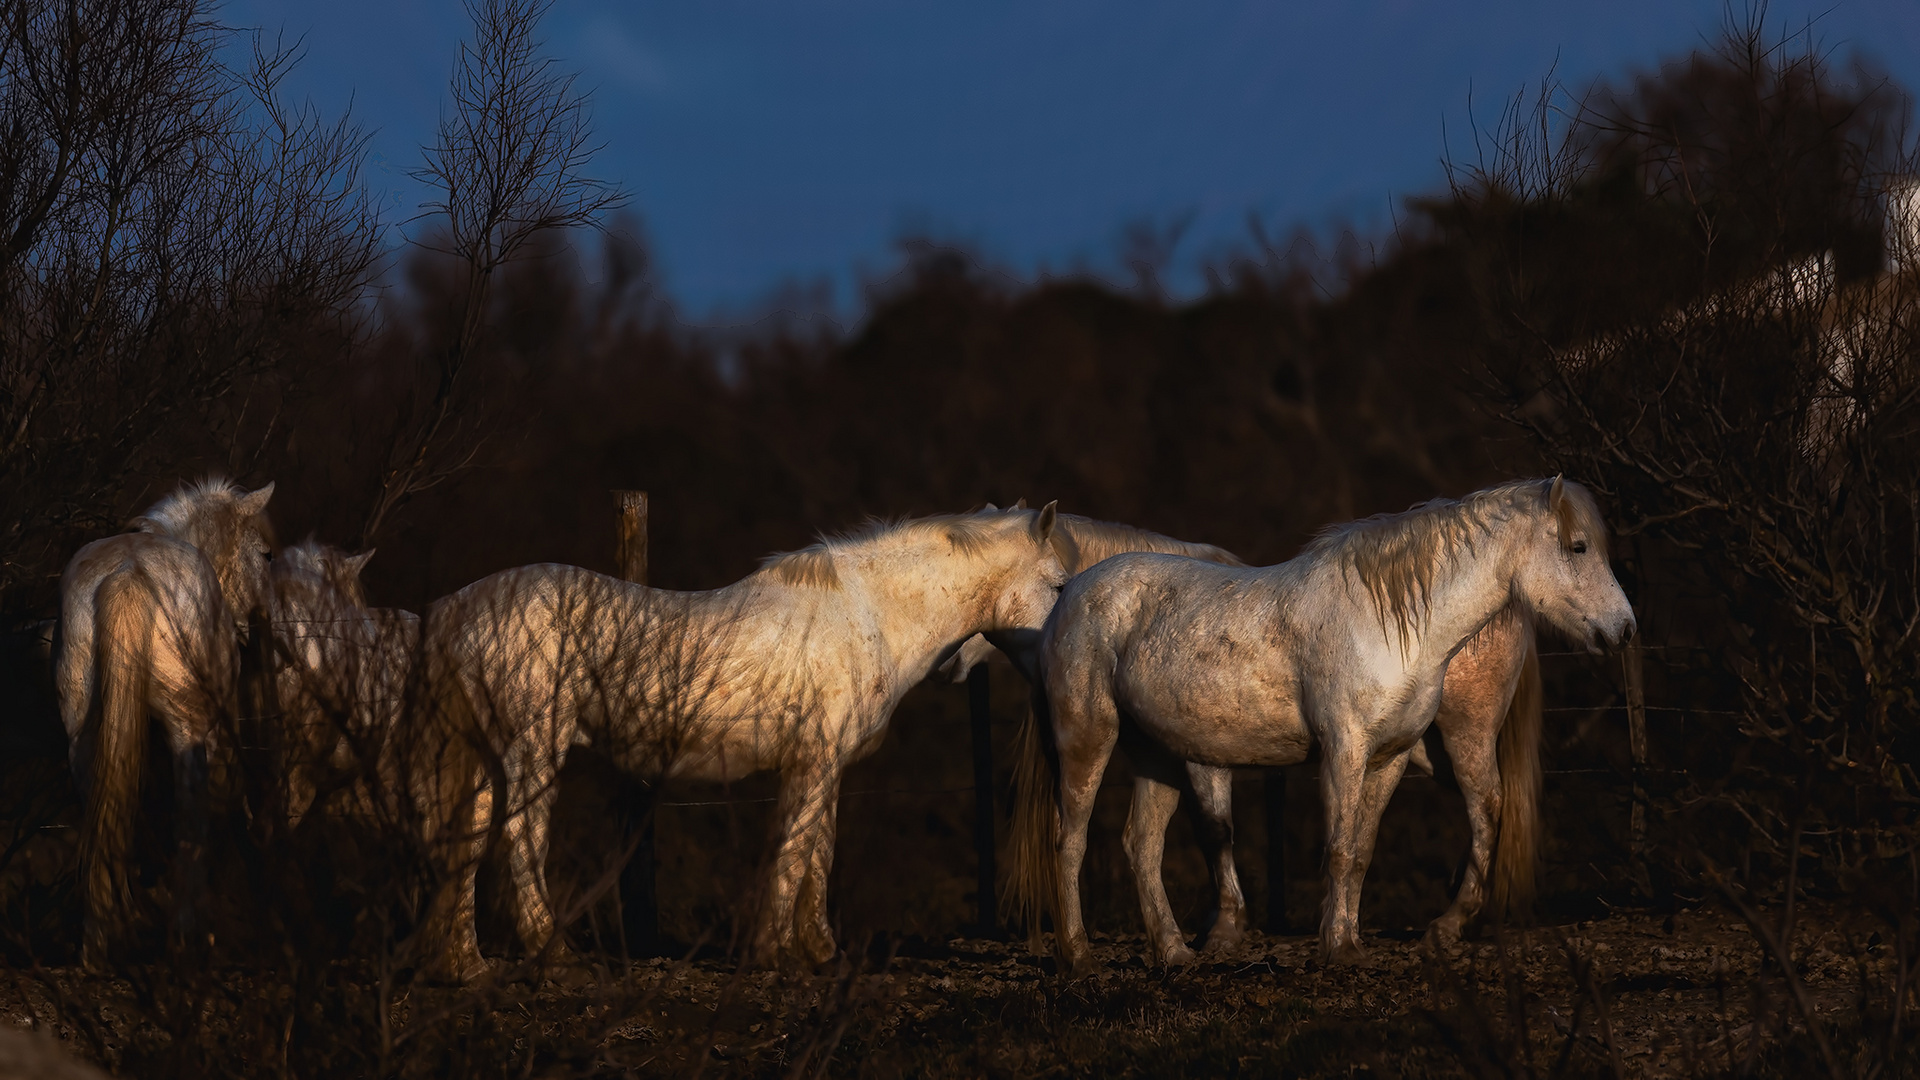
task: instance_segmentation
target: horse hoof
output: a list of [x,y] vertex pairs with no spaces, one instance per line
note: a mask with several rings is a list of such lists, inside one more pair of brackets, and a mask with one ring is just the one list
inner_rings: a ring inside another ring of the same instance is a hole
[[1218,927],[1209,933],[1201,951],[1210,956],[1229,955],[1238,950],[1245,940],[1244,932],[1237,927]]
[[1427,935],[1430,943],[1437,947],[1450,948],[1457,945],[1461,939],[1461,925],[1459,921],[1443,917],[1431,923]]
[[1160,959],[1162,964],[1169,967],[1191,965],[1197,960],[1195,951],[1183,943],[1177,943],[1172,946],[1162,950]]
[[816,967],[827,965],[837,955],[837,949],[831,937],[826,937],[819,939],[807,939],[800,942],[799,950],[802,960]]
[[1366,951],[1356,940],[1344,941],[1325,952],[1324,957],[1328,964],[1338,966],[1353,966],[1363,963],[1367,957]]
[[442,963],[431,965],[422,973],[427,982],[438,985],[457,986],[469,985],[479,980],[489,972],[489,965],[478,953],[468,956],[451,958]]
[[579,990],[594,985],[597,981],[595,972],[584,963],[577,962],[562,964],[549,961],[539,974],[539,980],[546,984],[572,990]]

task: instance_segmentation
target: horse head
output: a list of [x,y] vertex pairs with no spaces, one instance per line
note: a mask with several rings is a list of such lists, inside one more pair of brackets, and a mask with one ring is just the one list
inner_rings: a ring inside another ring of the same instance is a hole
[[310,538],[284,550],[272,568],[277,592],[285,581],[290,583],[312,578],[340,594],[343,600],[357,607],[365,607],[366,602],[360,574],[374,553],[373,549],[357,554],[349,555],[343,550]]
[[131,530],[166,534],[196,547],[213,567],[226,602],[236,621],[244,622],[250,613],[265,608],[270,598],[270,568],[274,537],[264,510],[275,488],[271,482],[251,493],[222,478],[212,477],[188,483],[158,502],[132,524]]
[[1515,576],[1516,593],[1532,612],[1593,652],[1624,643],[1638,628],[1632,608],[1613,574],[1608,558],[1606,525],[1591,494],[1583,486],[1557,477],[1538,486],[1542,499]]
[[994,512],[1015,520],[1024,519],[1024,527],[1006,531],[1007,540],[1019,550],[995,603],[991,629],[1003,631],[1038,631],[1044,624],[1064,586],[1071,576],[1066,564],[1068,553],[1063,551],[1064,534],[1057,530],[1056,503],[1050,502],[1039,511],[1022,509]]

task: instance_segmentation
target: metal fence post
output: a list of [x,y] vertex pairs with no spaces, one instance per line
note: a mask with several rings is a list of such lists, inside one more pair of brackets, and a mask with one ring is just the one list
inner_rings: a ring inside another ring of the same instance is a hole
[[1284,768],[1271,768],[1264,771],[1262,779],[1263,808],[1267,835],[1267,860],[1266,873],[1268,898],[1264,931],[1270,934],[1284,934],[1289,928],[1286,912],[1286,780]]
[[991,703],[989,666],[980,662],[969,671],[967,679],[973,759],[975,805],[974,835],[977,858],[977,932],[985,936],[997,936],[995,838],[994,777],[991,740]]
[[[643,792],[630,790],[623,825],[624,838],[634,846],[623,868],[618,882],[623,933],[630,953],[651,954],[658,946],[658,912],[655,845],[654,788],[650,786]],[[619,574],[624,580],[643,585],[647,583],[648,571],[649,496],[645,491],[615,490],[617,534],[616,557]]]

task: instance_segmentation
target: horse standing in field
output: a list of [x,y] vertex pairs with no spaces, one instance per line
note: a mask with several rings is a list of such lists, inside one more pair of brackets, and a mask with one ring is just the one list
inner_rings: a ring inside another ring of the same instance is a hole
[[[1039,629],[1065,581],[1053,504],[1041,510],[985,511],[884,524],[768,559],[757,572],[726,588],[692,594],[652,589],[566,566],[531,566],[492,575],[433,605],[426,620],[432,692],[441,711],[443,758],[435,764],[451,886],[437,898],[429,925],[448,936],[444,975],[469,978],[481,963],[473,926],[474,853],[489,811],[503,824],[521,941],[530,952],[557,947],[543,870],[554,781],[571,745],[591,742],[624,771],[641,776],[725,781],[770,768],[781,775],[770,889],[756,925],[752,949],[763,963],[787,956],[822,963],[835,951],[825,907],[842,771],[877,748],[899,699],[977,632]],[[458,827],[466,807],[474,816],[471,832]]]
[[[1451,907],[1431,925],[1436,938],[1454,941],[1489,900],[1501,912],[1525,906],[1532,899],[1539,831],[1541,692],[1535,636],[1524,614],[1510,607],[1469,640],[1449,664],[1434,725],[1440,731],[1466,804],[1471,840],[1466,868]],[[1216,893],[1215,921],[1205,936],[1209,951],[1228,951],[1244,939],[1249,922],[1233,859],[1231,769],[1187,762],[1184,783],[1171,784],[1145,771],[1136,776],[1133,806],[1142,821],[1128,832],[1128,850],[1137,880],[1160,882],[1163,831],[1147,826],[1154,812],[1171,810],[1185,789],[1193,795],[1194,822]],[[1066,569],[1076,575],[1114,555],[1129,553],[1173,554],[1235,568],[1247,564],[1218,546],[1183,541],[1127,525],[1061,513],[1058,523]],[[1054,812],[1052,805],[1029,800],[1016,803],[1008,863],[1017,866],[1053,853],[1024,851],[1017,844],[1045,833],[1022,815]],[[1038,688],[1038,634],[994,635],[1015,666]],[[957,683],[995,647],[981,637],[970,639],[947,665]],[[1030,709],[1018,735],[1022,762],[1041,752],[1036,710]],[[1006,913],[1037,933],[1041,921],[1037,910],[1014,910]],[[1429,774],[1433,771],[1422,744],[1414,745],[1410,763]],[[1170,957],[1176,963],[1192,958],[1183,946]]]
[[352,811],[367,817],[382,807],[398,811],[395,793],[404,780],[396,771],[404,712],[420,640],[420,617],[400,609],[367,609],[359,574],[374,552],[352,555],[312,540],[285,549],[273,566],[273,629],[282,654],[275,678],[282,723],[276,737],[282,740],[287,822],[296,828],[308,810],[342,788],[351,789]]
[[1322,954],[1345,963],[1359,959],[1358,899],[1383,809],[1439,705],[1451,662],[1470,639],[1515,607],[1589,645],[1622,641],[1634,631],[1634,616],[1607,563],[1604,522],[1585,488],[1555,480],[1520,481],[1329,530],[1289,562],[1265,569],[1234,569],[1167,555],[1118,555],[1071,581],[1041,637],[1041,663],[1054,755],[1036,738],[1025,748],[1020,801],[1053,802],[1053,813],[1025,813],[1025,850],[1044,856],[1015,862],[1009,889],[1017,905],[1051,907],[1062,968],[1085,972],[1093,962],[1081,918],[1078,881],[1094,794],[1126,719],[1130,755],[1150,783],[1137,788],[1127,845],[1141,875],[1137,883],[1151,941],[1162,963],[1191,957],[1158,880],[1158,852],[1184,766],[1286,765],[1301,762],[1318,742],[1329,835],[1329,879],[1321,930]]
[[223,480],[211,479],[184,486],[155,505],[121,534],[87,544],[70,561],[61,581],[61,612],[54,649],[55,688],[85,809],[81,846],[86,926],[82,957],[90,967],[104,965],[112,938],[131,907],[125,866],[139,794],[149,715],[161,722],[175,763],[180,854],[175,866],[181,885],[175,928],[184,931],[198,888],[206,826],[205,788],[208,752],[220,722],[238,713],[238,647],[246,618],[267,603],[272,534],[264,515],[272,484],[249,493]]

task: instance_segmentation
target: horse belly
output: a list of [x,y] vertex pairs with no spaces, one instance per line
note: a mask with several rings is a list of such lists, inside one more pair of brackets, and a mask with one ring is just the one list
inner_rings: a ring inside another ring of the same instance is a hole
[[1249,765],[1276,766],[1305,761],[1313,739],[1300,713],[1297,693],[1289,682],[1262,672],[1217,666],[1183,665],[1162,671],[1156,679],[1138,671],[1115,687],[1121,710],[1144,733],[1181,758],[1203,764],[1219,766]]

